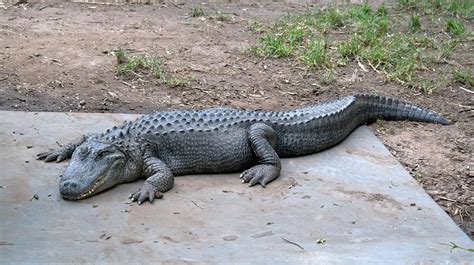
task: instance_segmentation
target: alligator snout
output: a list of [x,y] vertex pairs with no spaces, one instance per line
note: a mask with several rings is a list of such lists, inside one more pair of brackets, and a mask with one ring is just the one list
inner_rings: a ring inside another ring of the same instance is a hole
[[65,198],[72,198],[78,195],[79,193],[77,189],[79,185],[78,183],[72,180],[65,180],[67,181],[62,181],[59,188],[61,196],[62,196]]

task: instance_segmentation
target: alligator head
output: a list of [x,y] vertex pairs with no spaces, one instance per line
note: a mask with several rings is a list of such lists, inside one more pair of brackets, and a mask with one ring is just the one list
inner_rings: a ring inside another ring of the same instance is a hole
[[105,143],[94,141],[86,141],[75,149],[70,162],[59,184],[60,192],[63,198],[71,200],[77,200],[86,198],[112,187],[120,183],[133,181],[139,177],[136,169],[136,161],[131,160],[124,151],[114,144]]

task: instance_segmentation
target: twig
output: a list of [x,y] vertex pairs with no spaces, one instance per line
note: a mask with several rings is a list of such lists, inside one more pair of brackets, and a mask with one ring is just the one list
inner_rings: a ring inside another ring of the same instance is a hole
[[131,84],[124,81],[122,81],[122,83],[128,86],[133,88],[133,84],[132,86]]
[[443,196],[439,196],[441,197],[437,197],[440,199],[453,202],[460,203],[462,203],[457,201],[458,200],[451,199]]
[[359,66],[364,72],[368,72],[367,68],[360,62],[361,61],[357,59],[357,62]]
[[376,72],[380,74],[381,72],[377,69],[378,65],[380,64],[377,64],[377,66],[373,66],[370,62],[368,63],[371,68]]
[[31,202],[33,199],[38,200],[39,198],[38,194],[34,194],[30,200]]
[[395,79],[395,80],[403,85],[408,86],[408,83],[403,81],[398,78]]
[[298,247],[302,250],[304,250],[304,248],[300,245],[296,243],[282,237],[281,238],[281,239],[290,244],[294,245]]
[[462,250],[464,250],[470,252],[474,252],[474,248],[466,248],[459,246],[453,242],[448,243],[450,244],[446,243],[439,243],[440,245],[444,245],[450,247],[452,253],[452,250],[458,248]]
[[41,11],[47,8],[52,6],[53,5],[50,4],[46,5],[38,9],[40,11]]
[[190,201],[196,206],[201,209],[205,209],[203,207],[198,204],[194,201],[186,197],[178,195],[178,197],[180,197]]
[[467,89],[463,87],[459,87],[460,89],[466,91],[466,92],[474,94],[474,91]]
[[196,206],[201,209],[203,209],[203,207],[202,207],[195,202],[196,201],[191,200],[192,203]]
[[470,108],[468,109],[462,110],[457,113],[460,113],[472,111],[474,110],[474,108]]
[[134,71],[130,71],[130,72],[140,78],[144,77],[143,76],[139,74]]

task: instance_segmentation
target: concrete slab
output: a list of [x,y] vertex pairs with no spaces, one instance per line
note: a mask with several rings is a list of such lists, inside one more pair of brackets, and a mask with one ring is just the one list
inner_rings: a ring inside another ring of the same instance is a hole
[[[50,164],[35,160],[35,154],[56,145],[56,141],[65,143],[86,132],[98,132],[135,116],[118,114],[30,113],[1,111],[0,116],[0,198],[1,224],[0,247],[0,263],[128,263],[262,264],[266,263],[281,264],[369,264],[373,263],[396,264],[467,264],[473,262],[473,254],[459,249],[451,250],[441,243],[454,242],[459,245],[472,248],[473,243],[420,187],[377,139],[366,126],[359,128],[345,142],[330,150],[317,154],[283,161],[282,176],[265,189],[240,184],[238,174],[177,177],[174,189],[166,194],[164,199],[140,206],[129,203],[127,195],[139,187],[141,182],[122,185],[83,201],[74,202],[62,200],[58,193],[58,180],[68,163]],[[31,199],[35,193],[40,197]],[[326,240],[322,245],[317,240]]]

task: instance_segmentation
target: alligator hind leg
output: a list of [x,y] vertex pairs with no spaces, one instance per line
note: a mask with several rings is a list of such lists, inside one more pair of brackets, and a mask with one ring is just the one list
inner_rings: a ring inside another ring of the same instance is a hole
[[277,140],[277,136],[275,131],[267,125],[262,123],[252,124],[248,132],[248,136],[251,144],[251,147],[255,155],[258,159],[258,164],[243,172],[240,177],[243,183],[249,183],[249,186],[253,186],[258,183],[263,187],[265,187],[267,183],[271,182],[279,176],[281,168],[281,162],[274,148],[275,148]]

